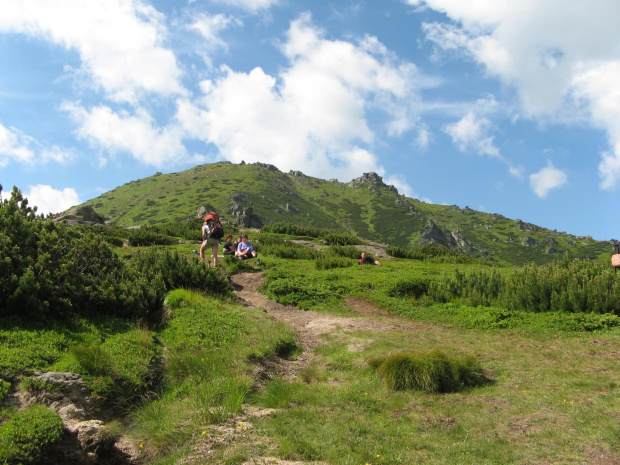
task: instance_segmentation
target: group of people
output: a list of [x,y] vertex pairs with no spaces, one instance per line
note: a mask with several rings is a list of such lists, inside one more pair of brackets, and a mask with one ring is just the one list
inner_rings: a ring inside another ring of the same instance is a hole
[[[243,260],[257,257],[257,253],[248,238],[246,233],[239,235],[237,241],[233,242],[233,234],[228,234],[223,245],[223,250],[224,256],[233,255]],[[217,225],[221,230],[221,224],[209,221],[215,215],[219,221],[217,214],[213,213],[206,218],[202,227],[202,236],[203,240],[199,254],[201,260],[205,260],[205,250],[211,247],[214,260],[214,266],[218,265],[218,251],[220,239],[212,236],[212,232]],[[366,252],[362,252],[361,257],[358,261],[359,265],[364,265],[368,264],[377,265],[381,265],[381,263],[373,258],[367,255]]]
[[223,245],[224,255],[234,255],[243,260],[257,257],[257,254],[252,244],[248,239],[247,234],[243,234],[238,237],[237,241],[233,242],[232,243],[233,237],[231,233],[226,236],[226,240]]
[[[239,236],[236,242],[232,242],[233,237],[232,234],[228,234],[223,245],[224,255],[233,255],[243,260],[257,257],[257,253],[248,238],[247,234],[243,234]],[[201,262],[205,260],[205,251],[209,248],[211,248],[214,261],[214,266],[218,266],[218,250],[220,243],[220,239],[212,236],[212,232],[216,226],[206,217],[202,227],[202,237],[203,241],[200,248],[199,254]]]

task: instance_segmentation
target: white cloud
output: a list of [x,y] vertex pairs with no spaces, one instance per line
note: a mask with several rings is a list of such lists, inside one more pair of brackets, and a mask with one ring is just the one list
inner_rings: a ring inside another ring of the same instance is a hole
[[74,188],[65,188],[61,190],[55,189],[48,185],[37,185],[33,186],[29,186],[29,192],[23,194],[28,200],[29,207],[37,206],[37,213],[41,214],[56,213],[62,212],[71,207],[82,203],[77,193]]
[[[219,14],[215,15],[199,14],[192,23],[187,26],[189,30],[197,31],[205,41],[205,47],[207,52],[217,48],[228,50],[228,45],[220,36],[222,31],[223,31],[232,25],[241,25],[242,23],[238,19]],[[206,53],[204,57],[208,57]],[[209,60],[208,63],[211,65]]]
[[452,24],[429,23],[425,25],[426,37],[443,50],[464,52],[475,61],[484,65],[488,73],[516,89],[524,116],[553,118],[558,122],[579,118],[604,129],[608,134],[613,153],[602,152],[599,167],[602,188],[612,188],[620,179],[620,87],[620,37],[617,32],[617,21],[620,16],[620,3],[615,0],[594,0],[587,2],[567,2],[563,0],[480,0],[472,2],[463,2],[459,0],[408,0],[407,3],[417,7],[428,7],[444,13],[456,23]]
[[[205,96],[198,102],[179,100],[177,117],[190,136],[217,145],[221,157],[236,162],[260,161],[274,164],[283,170],[296,169],[318,177],[349,180],[371,170],[381,174],[383,170],[371,148],[377,138],[399,134],[416,125],[418,116],[410,103],[415,100],[415,85],[418,74],[414,65],[399,61],[374,37],[364,37],[357,43],[324,39],[322,31],[312,26],[309,14],[292,23],[281,49],[291,64],[276,77],[268,75],[259,67],[248,73],[235,72],[225,66],[219,79],[200,83]],[[372,119],[384,121],[379,127],[370,127],[367,117],[370,112],[378,116]]]
[[553,189],[563,186],[567,181],[567,173],[554,167],[550,161],[549,161],[547,166],[536,173],[529,175],[530,185],[535,194],[541,198],[545,198],[551,189]]
[[12,160],[22,163],[32,163],[35,158],[35,154],[28,146],[32,141],[32,139],[20,133],[14,129],[8,129],[0,123],[0,167],[4,167]]
[[215,3],[224,4],[239,8],[255,13],[262,10],[266,10],[279,3],[280,3],[280,0],[210,0]]
[[117,113],[107,106],[94,107],[88,110],[77,104],[67,102],[62,105],[63,110],[67,111],[79,126],[77,133],[78,137],[87,140],[93,147],[100,147],[111,153],[122,151],[130,152],[136,159],[145,164],[157,167],[162,167],[175,162],[186,161],[190,158],[182,141],[184,131],[173,125],[166,127],[157,127],[149,114],[144,109],[138,108],[133,115],[125,112]]
[[166,95],[181,94],[185,92],[180,82],[181,73],[173,53],[162,46],[167,35],[162,15],[153,8],[139,0],[117,0],[95,1],[71,0],[21,0],[17,2],[1,2],[0,7],[0,31],[24,34],[46,40],[77,51],[80,55],[82,62],[81,74],[91,76],[93,83],[104,90],[112,100],[134,102],[143,91]]
[[479,154],[489,155],[493,157],[501,157],[499,149],[494,144],[494,138],[488,135],[491,125],[490,121],[484,117],[479,118],[471,110],[465,116],[455,123],[446,125],[443,129],[451,137],[453,142],[461,152],[473,151]]

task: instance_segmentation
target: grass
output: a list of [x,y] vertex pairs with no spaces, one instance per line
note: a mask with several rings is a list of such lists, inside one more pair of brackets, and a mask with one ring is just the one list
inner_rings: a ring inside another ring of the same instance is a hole
[[[315,260],[261,256],[262,266],[252,265],[252,270],[267,269],[264,292],[285,303],[320,312],[324,316],[351,317],[350,324],[341,325],[327,333],[312,362],[294,381],[286,381],[270,373],[263,379],[256,377],[257,367],[267,368],[279,358],[295,358],[300,350],[294,333],[259,309],[241,306],[230,301],[178,288],[166,296],[163,326],[147,329],[125,321],[109,319],[98,322],[75,320],[51,329],[0,320],[0,378],[8,379],[25,369],[81,371],[98,380],[106,377],[131,387],[140,394],[131,400],[130,429],[115,424],[111,436],[128,435],[140,452],[143,464],[178,464],[201,449],[204,463],[238,463],[262,457],[277,457],[283,460],[340,464],[488,464],[595,463],[603,455],[609,464],[620,461],[620,374],[617,369],[617,348],[620,343],[620,329],[605,324],[605,320],[555,312],[540,314],[507,310],[500,307],[476,307],[458,301],[442,304],[425,301],[424,292],[428,285],[472,265],[408,260],[382,260],[382,266],[317,269]],[[400,354],[439,354],[441,359],[471,368],[477,381],[481,373],[493,382],[462,382],[457,389],[397,389],[386,383],[375,366]],[[375,310],[375,329],[355,324],[359,315],[349,296]],[[15,412],[3,411],[1,429]],[[223,261],[224,273],[238,271]],[[498,273],[512,273],[511,267],[498,268]],[[9,388],[0,381],[0,395]]]

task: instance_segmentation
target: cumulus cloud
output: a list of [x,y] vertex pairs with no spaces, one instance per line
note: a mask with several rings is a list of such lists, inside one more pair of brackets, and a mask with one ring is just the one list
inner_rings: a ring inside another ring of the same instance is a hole
[[22,0],[18,2],[3,2],[0,8],[0,32],[20,33],[47,40],[78,52],[82,62],[81,74],[90,76],[94,85],[104,90],[110,99],[134,103],[142,92],[150,92],[168,96],[185,93],[180,81],[181,71],[172,52],[163,46],[166,34],[162,15],[149,5],[139,0],[109,0],[96,2],[77,0]]
[[470,111],[465,116],[455,123],[449,124],[444,127],[444,131],[451,137],[453,142],[461,152],[473,151],[477,153],[500,158],[500,150],[495,146],[493,137],[488,135],[492,123],[487,119],[483,117],[477,117],[474,113]]
[[102,148],[111,153],[126,151],[132,154],[136,159],[145,164],[160,167],[179,161],[186,161],[190,158],[182,141],[184,131],[174,125],[166,127],[158,127],[145,109],[138,108],[133,115],[126,112],[117,113],[107,106],[100,106],[94,107],[89,110],[75,103],[65,102],[62,107],[73,119],[79,126],[76,132],[79,138],[86,140],[93,146]]
[[620,3],[614,0],[593,0],[589,2],[567,2],[560,0],[520,0],[463,2],[459,0],[405,0],[416,8],[428,7],[446,14],[454,23],[428,23],[424,26],[427,38],[435,43],[440,50],[462,52],[484,66],[489,74],[512,86],[518,93],[523,116],[553,118],[560,122],[580,118],[604,129],[609,136],[611,151],[602,152],[599,167],[602,188],[612,188],[620,179],[620,119],[618,115],[620,107],[620,37],[617,33],[617,19],[620,15]]
[[29,186],[29,192],[22,193],[28,200],[28,205],[32,207],[37,205],[37,213],[41,214],[58,213],[63,211],[82,202],[74,188],[55,189],[49,185],[41,185]]
[[6,166],[12,161],[22,164],[31,165],[35,163],[45,163],[49,162],[64,163],[71,157],[71,153],[57,146],[47,147],[43,147],[33,138],[24,134],[15,128],[7,128],[0,123],[0,167]]
[[536,173],[530,175],[529,178],[531,188],[538,197],[545,198],[550,190],[560,187],[567,182],[567,173],[554,167],[550,161],[549,161],[547,166]]
[[32,139],[20,133],[14,129],[10,129],[0,124],[0,167],[6,166],[11,160],[23,163],[23,162],[32,163],[35,158],[35,154],[29,147],[29,145],[32,141]]
[[[310,15],[304,15],[292,23],[281,49],[290,65],[274,78],[258,67],[248,73],[236,72],[226,67],[221,68],[222,76],[218,79],[201,83],[204,94],[200,101],[179,100],[177,118],[190,136],[217,146],[221,157],[236,162],[260,161],[274,164],[283,170],[296,169],[318,177],[347,180],[372,170],[382,175],[383,169],[371,149],[378,137],[389,137],[404,132],[417,125],[418,115],[410,103],[415,100],[415,85],[419,73],[413,64],[399,61],[374,37],[365,37],[356,42],[327,40],[322,31],[312,26]],[[367,117],[372,112],[383,124],[372,128]]]

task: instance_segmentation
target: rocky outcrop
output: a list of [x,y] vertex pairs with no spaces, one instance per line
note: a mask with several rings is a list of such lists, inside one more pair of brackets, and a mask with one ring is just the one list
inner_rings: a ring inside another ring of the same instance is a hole
[[557,248],[558,243],[557,242],[553,237],[550,237],[548,241],[548,246],[545,252],[547,254],[561,253],[561,250]]
[[420,236],[419,245],[432,244],[442,245],[451,249],[456,247],[456,243],[454,239],[451,235],[446,237],[445,233],[431,220],[428,220],[428,227],[423,230]]
[[195,216],[195,218],[205,218],[209,213],[213,212],[217,212],[217,210],[210,204],[206,204],[204,205],[199,207]]
[[522,244],[524,246],[532,247],[538,245],[538,242],[534,239],[531,237],[527,236],[523,239]]
[[86,206],[75,207],[54,217],[52,221],[59,222],[65,222],[69,225],[76,225],[80,224],[84,225],[101,226],[105,225],[105,217],[94,210],[92,206],[84,205]]
[[232,219],[231,222],[240,227],[253,228],[262,228],[264,224],[260,217],[254,213],[251,204],[249,195],[245,193],[236,193],[229,196],[231,203],[227,210]]
[[515,224],[515,228],[521,231],[531,231],[535,232],[539,230],[538,226],[531,223],[524,222],[520,219],[516,219],[515,221],[514,219]]
[[467,241],[459,229],[455,229],[451,234],[452,238],[456,241],[458,249],[463,252],[470,253],[474,251],[474,247]]
[[369,173],[365,173],[360,177],[356,178],[349,182],[348,186],[355,188],[360,187],[365,185],[378,186],[376,187],[382,186],[386,186],[384,182],[383,183],[383,178],[376,173],[371,172]]
[[104,405],[100,398],[91,396],[90,392],[83,384],[80,374],[64,372],[29,372],[24,374],[24,378],[30,378],[36,380],[38,385],[50,387],[45,390],[40,389],[35,391],[19,390],[14,394],[18,405],[25,407],[36,403],[45,405],[58,413],[62,420],[65,433],[61,442],[52,450],[44,463],[71,463],[87,465],[121,463],[132,463],[130,455],[116,447],[116,443],[119,438],[106,429],[106,423],[115,417]]

